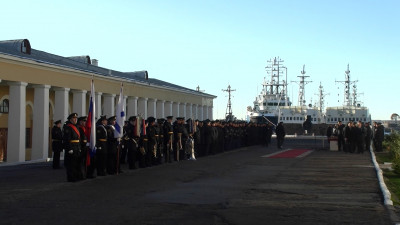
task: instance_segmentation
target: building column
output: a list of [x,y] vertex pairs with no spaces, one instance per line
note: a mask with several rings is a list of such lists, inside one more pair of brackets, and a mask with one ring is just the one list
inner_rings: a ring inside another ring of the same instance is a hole
[[140,115],[143,119],[147,119],[147,104],[148,98],[139,98],[138,103],[138,115]]
[[156,113],[157,106],[156,108],[157,99],[149,99],[148,102],[148,115],[150,118],[150,116],[152,117],[156,117],[157,111]]
[[156,113],[157,118],[165,118],[165,100],[159,100],[160,101],[157,101],[156,105],[156,109],[157,115]]
[[198,109],[199,109],[199,117],[202,121],[205,120],[204,115],[204,109],[203,111],[204,108],[201,104]]
[[33,114],[32,151],[31,158],[32,160],[43,159],[47,159],[48,155],[49,147],[49,93],[50,85],[34,85],[34,101]]
[[99,119],[102,114],[103,114],[102,111],[102,92],[95,92],[95,118],[98,119]]
[[73,94],[73,103],[72,112],[73,112],[77,113],[79,117],[81,116],[85,116],[87,115],[86,108],[86,97],[87,91],[85,90],[71,90],[71,91]]
[[209,106],[208,109],[208,117],[211,119],[209,120],[214,120],[213,115],[213,106]]
[[9,105],[8,124],[7,151],[7,162],[21,162],[25,161],[25,153],[26,121],[26,89],[27,83],[23,82],[9,82]]
[[209,118],[208,111],[208,106],[203,106],[203,117],[205,117],[205,119],[209,119],[212,120]]
[[172,101],[168,101],[167,103],[166,101],[165,109],[166,107],[165,112],[166,116],[173,116],[173,103]]
[[127,110],[127,118],[129,118],[131,116],[136,116],[138,113],[137,109],[138,107],[138,97],[128,97]]
[[195,104],[193,106],[194,109],[192,109],[194,113],[195,121],[196,119],[199,120],[198,111],[198,106],[199,105]]
[[103,94],[104,100],[104,115],[108,116],[106,117],[108,118],[115,115],[115,94]]
[[186,104],[188,103],[181,103],[179,109],[180,116],[186,118]]
[[192,103],[188,103],[186,106],[186,113],[187,117],[193,119],[194,121],[195,117],[193,114],[193,110],[192,109],[193,105]]
[[180,103],[179,102],[175,102],[173,103],[172,116],[176,117],[175,118],[180,116],[179,111],[179,107]]
[[67,119],[68,115],[69,97],[69,93],[70,89],[68,88],[54,88],[55,92],[54,115],[53,121],[62,120],[60,121],[65,122]]

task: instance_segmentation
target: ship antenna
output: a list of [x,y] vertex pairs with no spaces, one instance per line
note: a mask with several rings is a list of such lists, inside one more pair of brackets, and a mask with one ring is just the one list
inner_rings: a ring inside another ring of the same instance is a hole
[[335,82],[344,84],[345,85],[344,94],[345,101],[344,104],[346,106],[356,106],[357,102],[357,98],[356,94],[352,93],[354,98],[351,97],[351,92],[350,92],[352,84],[353,86],[353,91],[357,92],[356,91],[356,85],[355,85],[358,81],[359,80],[351,81],[350,75],[349,64],[347,65],[347,69],[345,72],[345,81],[335,81]]
[[302,75],[298,76],[300,79],[300,81],[290,81],[296,83],[299,85],[299,86],[298,106],[304,106],[305,104],[305,85],[312,82],[313,81],[306,81],[304,80],[310,76],[305,76],[306,71],[305,70],[305,65],[303,65],[303,70],[301,72]]
[[319,90],[318,94],[315,95],[318,95],[319,99],[318,106],[319,104],[319,110],[321,114],[321,116],[324,110],[325,100],[324,101],[325,96],[329,95],[329,93],[327,94],[324,93],[324,91],[321,81],[320,83]]
[[227,121],[232,121],[234,120],[232,112],[231,103],[231,92],[236,91],[235,89],[231,89],[231,87],[232,86],[228,85],[228,88],[224,90],[223,88],[222,91],[227,92],[228,92],[228,100],[226,112],[225,117]]

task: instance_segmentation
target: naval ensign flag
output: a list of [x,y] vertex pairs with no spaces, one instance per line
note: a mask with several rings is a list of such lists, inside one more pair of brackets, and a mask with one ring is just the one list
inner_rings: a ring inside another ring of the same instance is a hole
[[117,138],[122,138],[123,134],[123,129],[125,118],[125,111],[124,113],[125,105],[123,93],[123,85],[121,82],[121,86],[120,93],[118,103],[116,111],[116,117],[115,132],[114,137]]

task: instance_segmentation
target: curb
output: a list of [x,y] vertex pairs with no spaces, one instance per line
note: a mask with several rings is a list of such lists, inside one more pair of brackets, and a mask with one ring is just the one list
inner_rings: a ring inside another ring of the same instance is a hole
[[383,172],[379,166],[379,164],[377,163],[375,155],[372,149],[373,148],[370,148],[371,158],[372,156],[372,161],[376,170],[380,188],[382,192],[384,199],[384,205],[386,205],[393,206],[393,202],[391,199],[391,194],[386,185],[384,181],[383,174]]
[[379,183],[380,188],[383,195],[384,200],[384,204],[386,208],[389,212],[391,219],[395,225],[400,225],[400,220],[395,211],[395,209],[393,205],[393,201],[391,199],[391,194],[386,185],[384,181],[383,174],[383,172],[376,160],[375,154],[374,153],[371,146],[370,151],[371,155],[374,166],[377,173],[377,176]]

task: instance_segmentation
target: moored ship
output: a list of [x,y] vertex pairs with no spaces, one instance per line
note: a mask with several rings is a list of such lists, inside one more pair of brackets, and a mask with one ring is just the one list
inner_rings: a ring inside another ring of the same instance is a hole
[[[254,122],[269,122],[276,124],[281,121],[287,124],[302,124],[306,130],[305,124],[308,124],[309,128],[312,124],[334,124],[340,121],[346,122],[351,121],[371,122],[371,116],[367,107],[363,106],[361,102],[357,100],[357,88],[356,83],[359,81],[351,81],[349,64],[345,73],[346,78],[345,81],[335,81],[338,83],[343,83],[345,86],[344,94],[345,100],[343,106],[335,106],[327,107],[324,112],[324,100],[325,94],[321,83],[319,87],[319,100],[318,105],[306,104],[305,97],[305,85],[310,82],[305,80],[310,76],[305,76],[305,70],[304,66],[298,81],[295,82],[299,84],[298,106],[293,106],[287,94],[287,68],[282,63],[284,62],[278,57],[268,61],[267,72],[270,76],[270,80],[264,79],[262,90],[253,103],[253,107],[247,106],[247,120]],[[351,87],[353,92],[351,94]]]
[[347,69],[345,72],[345,81],[336,81],[337,83],[341,83],[345,85],[344,92],[344,102],[343,106],[327,107],[326,112],[326,124],[334,124],[340,121],[346,123],[352,121],[371,122],[371,116],[368,107],[362,106],[362,102],[358,101],[357,84],[358,80],[352,81],[350,75],[349,65],[347,65]]
[[311,123],[321,123],[323,120],[323,115],[319,107],[312,106],[312,104],[306,104],[305,97],[305,84],[309,82],[304,80],[309,76],[305,76],[305,70],[303,66],[302,76],[297,76],[301,79],[298,83],[300,87],[299,92],[299,100],[297,106],[293,106],[287,94],[287,68],[281,63],[285,62],[276,56],[273,60],[269,60],[266,68],[267,72],[270,76],[270,81],[264,78],[263,87],[261,93],[258,95],[253,103],[253,107],[249,106],[247,108],[247,120],[255,122],[270,122],[276,125],[280,120],[286,123],[303,124],[306,122]]

